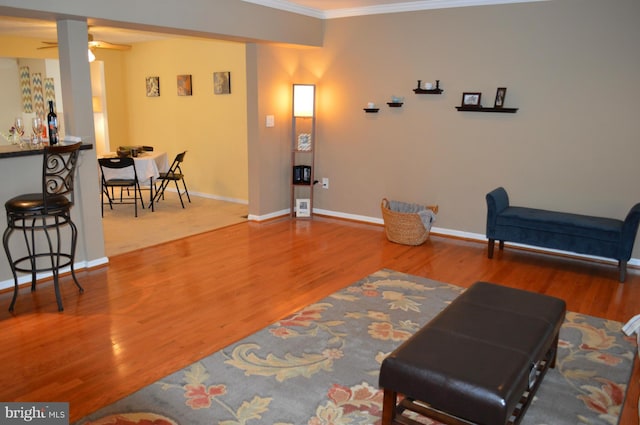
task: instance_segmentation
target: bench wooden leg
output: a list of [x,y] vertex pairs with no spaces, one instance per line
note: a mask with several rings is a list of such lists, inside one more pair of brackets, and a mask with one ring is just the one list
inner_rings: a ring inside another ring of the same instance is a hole
[[381,425],[392,425],[394,421],[396,414],[396,408],[397,394],[395,391],[385,388],[383,394],[383,405],[382,420]]

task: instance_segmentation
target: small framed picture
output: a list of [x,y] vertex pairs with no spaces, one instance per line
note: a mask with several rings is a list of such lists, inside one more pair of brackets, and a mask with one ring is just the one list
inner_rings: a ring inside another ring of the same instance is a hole
[[191,75],[177,75],[177,92],[178,96],[192,96],[192,82]]
[[504,105],[504,101],[506,94],[507,87],[498,87],[497,90],[495,99],[494,108],[502,108]]
[[480,107],[481,105],[481,93],[479,92],[464,92],[462,96],[462,106],[467,107]]
[[155,76],[151,76],[153,77],[146,77],[146,96],[149,97],[156,97],[160,96],[160,94],[159,77]]
[[214,72],[213,76],[214,82],[214,94],[231,94],[230,77],[230,72]]
[[302,133],[298,135],[298,143],[297,150],[300,151],[311,151],[311,134],[307,133]]
[[300,199],[296,199],[296,217],[310,217],[310,199],[302,199],[298,198]]

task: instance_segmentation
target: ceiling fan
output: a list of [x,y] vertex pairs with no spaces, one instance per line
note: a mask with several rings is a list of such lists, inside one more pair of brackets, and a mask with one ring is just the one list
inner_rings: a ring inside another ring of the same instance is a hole
[[[104,41],[98,40],[94,40],[93,34],[89,33],[88,36],[88,48],[91,49],[97,48],[100,49],[123,50],[127,50],[132,49],[130,45],[112,43]],[[43,41],[42,43],[46,44],[46,46],[39,47],[38,49],[57,48],[59,43],[55,42],[51,42]]]

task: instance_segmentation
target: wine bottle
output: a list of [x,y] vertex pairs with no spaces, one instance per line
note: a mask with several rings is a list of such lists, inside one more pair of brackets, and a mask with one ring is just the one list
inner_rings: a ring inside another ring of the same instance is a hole
[[58,143],[58,126],[57,115],[54,110],[53,101],[49,101],[49,112],[47,116],[47,123],[49,134],[49,144],[54,145]]

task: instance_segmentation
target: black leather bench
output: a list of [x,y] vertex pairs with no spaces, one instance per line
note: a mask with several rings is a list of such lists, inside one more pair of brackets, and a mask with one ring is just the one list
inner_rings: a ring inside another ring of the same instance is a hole
[[[559,331],[565,317],[566,305],[563,300],[545,295],[484,282],[476,282],[438,315],[384,360],[380,371],[379,384],[384,390],[382,425],[401,424],[419,424],[406,416],[408,410],[448,424],[517,424],[523,416],[548,367],[554,367],[556,355]],[[398,394],[403,396],[398,403]]]

